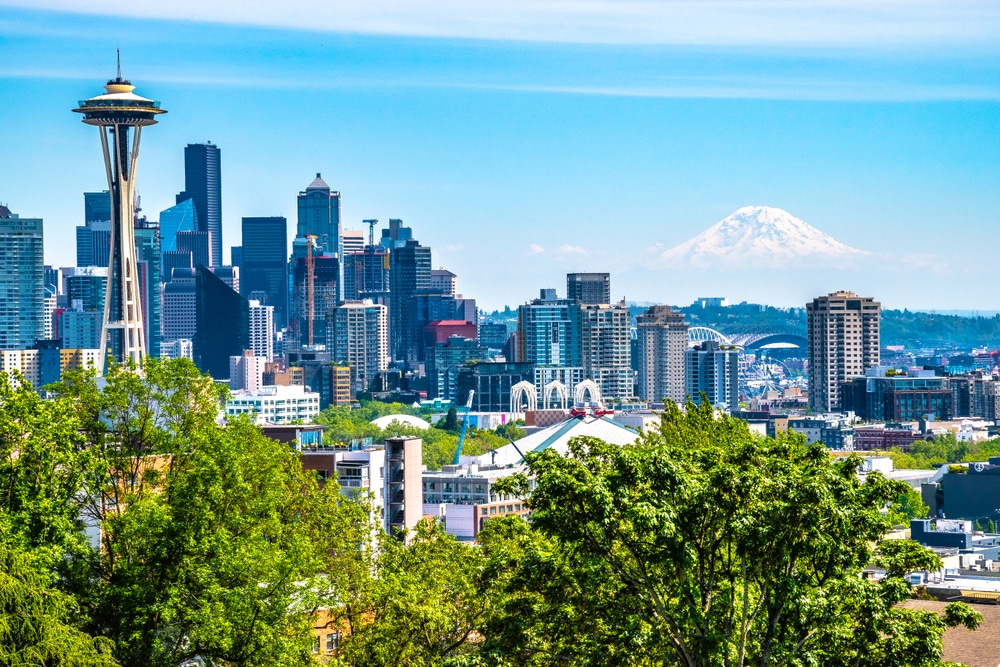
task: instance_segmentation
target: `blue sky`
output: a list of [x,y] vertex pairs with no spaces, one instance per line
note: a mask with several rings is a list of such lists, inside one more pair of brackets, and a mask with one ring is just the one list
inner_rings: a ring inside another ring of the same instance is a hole
[[[394,3],[294,2],[196,2],[103,1],[99,14],[65,0],[0,1],[0,139],[0,200],[20,215],[46,219],[46,262],[70,266],[75,259],[73,228],[83,221],[82,191],[106,188],[96,133],[70,112],[77,100],[95,95],[114,70],[114,49],[122,48],[123,74],[170,112],[144,134],[138,184],[145,213],[154,220],[183,186],[183,145],[208,139],[222,147],[224,246],[237,244],[243,215],[285,215],[294,230],[295,196],[319,172],[342,195],[345,226],[360,229],[362,219],[401,217],[434,252],[434,264],[458,273],[460,290],[487,308],[524,302],[548,285],[563,290],[566,271],[611,270],[615,297],[682,304],[706,295],[797,306],[817,294],[845,288],[878,297],[887,307],[1000,309],[999,268],[991,250],[1000,219],[1000,8],[989,2],[729,0],[693,2],[398,2]],[[843,271],[693,272],[651,263],[649,248],[682,243],[743,205],[781,207],[843,242],[872,252],[878,261]]]

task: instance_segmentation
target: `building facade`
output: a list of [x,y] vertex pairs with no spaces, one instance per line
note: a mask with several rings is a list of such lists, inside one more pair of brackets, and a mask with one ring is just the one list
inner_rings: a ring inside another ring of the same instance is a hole
[[611,304],[610,273],[569,273],[567,277],[567,299],[587,305]]
[[639,397],[653,405],[661,404],[665,399],[681,403],[685,398],[685,357],[688,347],[688,326],[682,314],[665,305],[650,307],[644,314],[637,316],[638,386],[637,392]]
[[616,305],[601,304],[584,305],[581,309],[581,355],[586,377],[596,382],[604,399],[626,400],[634,395],[634,373],[631,367],[630,322],[629,312],[624,303]]
[[843,383],[853,378],[863,376],[867,369],[879,365],[880,326],[880,304],[869,297],[860,297],[852,292],[842,291],[819,297],[806,304],[807,320],[809,401],[812,409],[819,412],[829,412],[841,409],[840,389]]
[[341,207],[340,192],[331,190],[318,172],[315,178],[304,191],[299,192],[297,200],[298,217],[296,237],[315,236],[322,251],[341,257],[343,253],[341,242]]
[[185,173],[185,190],[176,197],[177,205],[189,199],[193,201],[196,212],[197,230],[209,233],[209,259],[211,267],[223,265],[222,255],[221,174],[221,150],[211,142],[204,144],[188,144],[184,151]]
[[29,349],[38,339],[43,339],[45,330],[45,289],[43,247],[43,221],[39,218],[21,218],[4,206],[0,206],[0,266],[6,267],[0,274],[0,350]]
[[287,221],[284,217],[242,217],[242,229],[241,278],[240,293],[245,298],[259,301],[261,305],[273,307],[275,328],[280,329],[288,325],[288,254]]
[[369,300],[363,301],[348,301],[337,307],[334,313],[333,327],[328,329],[326,344],[334,361],[346,363],[350,368],[352,386],[355,392],[367,390],[368,384],[379,372],[387,369],[389,361],[388,346],[388,310],[384,305],[376,304]]
[[739,351],[736,347],[720,344],[712,339],[701,343],[685,352],[685,393],[693,401],[700,404],[702,394],[706,395],[713,406],[731,413],[739,411]]
[[269,362],[274,359],[274,339],[275,331],[273,306],[266,306],[255,300],[250,300],[248,304],[249,312],[249,320],[250,350],[257,356],[262,357]]

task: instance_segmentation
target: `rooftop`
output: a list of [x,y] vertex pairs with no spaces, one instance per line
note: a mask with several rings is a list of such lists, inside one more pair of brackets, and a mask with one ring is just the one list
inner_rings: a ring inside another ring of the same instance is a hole
[[593,437],[612,444],[622,445],[631,444],[639,438],[638,433],[602,416],[583,415],[573,417],[527,436],[513,443],[474,458],[474,462],[484,467],[492,465],[500,466],[515,465],[523,461],[523,454],[530,452],[539,452],[551,447],[564,456],[567,452],[570,439],[577,437]]

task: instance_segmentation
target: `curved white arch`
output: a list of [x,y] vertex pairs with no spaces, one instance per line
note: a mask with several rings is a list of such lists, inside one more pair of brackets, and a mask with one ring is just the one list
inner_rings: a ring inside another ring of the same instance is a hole
[[695,326],[688,329],[689,344],[694,344],[711,340],[717,342],[722,345],[733,345],[731,339],[714,329],[707,327]]
[[568,391],[565,385],[557,380],[555,380],[545,385],[543,392],[543,404],[546,410],[550,408],[550,398],[555,394],[555,401],[551,407],[557,407],[561,409],[566,409],[568,401]]
[[591,402],[602,404],[602,399],[599,387],[592,379],[585,379],[574,387],[574,404],[580,404],[585,403],[585,396],[589,396]]
[[[522,381],[511,387],[510,402],[510,406],[511,412],[535,411],[537,408],[537,392],[535,386],[530,382],[526,381]],[[522,398],[526,403],[526,408],[522,411]]]

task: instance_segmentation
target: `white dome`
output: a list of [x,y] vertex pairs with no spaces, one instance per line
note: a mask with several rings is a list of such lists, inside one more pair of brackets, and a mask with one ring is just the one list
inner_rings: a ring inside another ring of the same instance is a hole
[[395,414],[381,417],[369,422],[381,429],[386,429],[391,423],[395,422],[402,426],[408,426],[420,429],[426,429],[430,428],[430,424],[418,417],[402,414]]

